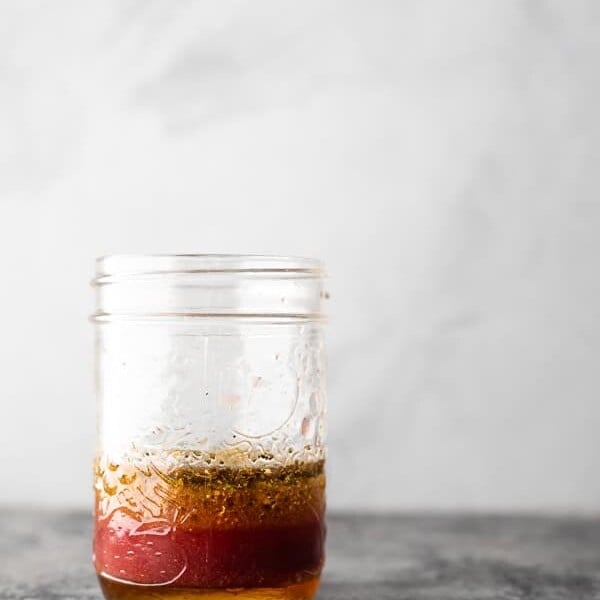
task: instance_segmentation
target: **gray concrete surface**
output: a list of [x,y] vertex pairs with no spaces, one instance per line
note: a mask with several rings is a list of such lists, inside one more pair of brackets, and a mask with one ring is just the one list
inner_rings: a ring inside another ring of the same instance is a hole
[[[319,600],[592,600],[600,598],[600,519],[454,515],[435,516],[406,514],[384,516],[334,515],[329,518],[328,557]],[[90,562],[91,547],[91,517],[78,512],[0,511],[0,600],[97,600],[101,598]]]

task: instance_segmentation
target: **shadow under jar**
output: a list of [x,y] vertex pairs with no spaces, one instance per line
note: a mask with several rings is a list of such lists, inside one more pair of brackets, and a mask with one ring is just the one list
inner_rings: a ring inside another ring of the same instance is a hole
[[105,597],[110,600],[221,598],[307,600],[315,596],[323,563],[325,529],[324,416],[325,412],[322,267],[318,261],[283,257],[215,255],[162,255],[154,256],[110,256],[97,260],[95,324],[98,416],[98,441],[95,462],[95,517],[94,562]]

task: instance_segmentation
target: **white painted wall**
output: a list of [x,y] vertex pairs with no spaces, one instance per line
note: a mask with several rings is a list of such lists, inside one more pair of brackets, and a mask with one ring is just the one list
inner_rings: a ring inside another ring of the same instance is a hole
[[90,458],[95,430],[91,369],[92,331],[85,319],[92,309],[91,279],[95,255],[118,252],[226,251],[315,255],[326,260],[331,274],[330,379],[330,506],[337,508],[438,508],[592,510],[600,509],[599,390],[600,311],[599,258],[600,38],[597,33],[600,5],[593,1],[326,1],[284,2],[54,1],[5,0],[0,7],[0,295],[1,343],[0,504],[90,505]]

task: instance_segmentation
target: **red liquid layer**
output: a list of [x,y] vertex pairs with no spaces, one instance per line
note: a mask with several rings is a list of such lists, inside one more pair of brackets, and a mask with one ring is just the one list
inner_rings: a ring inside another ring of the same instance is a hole
[[248,529],[176,531],[164,535],[133,533],[134,529],[123,528],[118,531],[114,523],[98,527],[95,540],[95,559],[98,572],[120,580],[143,584],[175,584],[182,587],[224,588],[271,587],[290,584],[319,574],[323,558],[324,533],[322,523],[316,520],[302,525],[258,527]]

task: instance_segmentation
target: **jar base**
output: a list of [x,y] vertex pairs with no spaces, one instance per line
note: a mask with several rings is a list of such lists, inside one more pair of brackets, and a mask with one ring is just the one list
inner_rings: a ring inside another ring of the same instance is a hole
[[120,583],[99,575],[98,577],[102,591],[106,600],[259,600],[312,600],[315,596],[321,579],[317,577],[304,582],[283,587],[267,588],[219,589],[186,588],[167,586],[149,586]]

